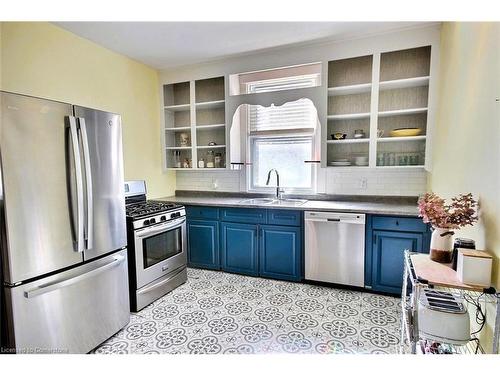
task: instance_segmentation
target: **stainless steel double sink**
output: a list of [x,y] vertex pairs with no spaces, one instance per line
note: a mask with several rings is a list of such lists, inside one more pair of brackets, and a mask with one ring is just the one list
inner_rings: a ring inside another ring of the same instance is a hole
[[255,205],[270,205],[277,206],[281,205],[294,206],[298,206],[302,205],[307,202],[307,200],[295,199],[286,198],[288,199],[266,198],[252,198],[250,199],[245,199],[238,202],[242,204]]

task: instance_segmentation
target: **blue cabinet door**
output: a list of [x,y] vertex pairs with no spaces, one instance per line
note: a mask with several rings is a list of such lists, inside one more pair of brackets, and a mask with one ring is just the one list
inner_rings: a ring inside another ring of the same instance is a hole
[[403,272],[404,266],[404,249],[421,252],[424,250],[424,241],[425,235],[422,233],[373,230],[372,257],[372,290],[397,294],[401,294]]
[[212,269],[220,269],[219,250],[219,224],[217,221],[199,220],[189,220],[187,224],[188,246],[188,262],[190,266]]
[[260,227],[260,243],[259,266],[259,272],[260,276],[287,280],[297,281],[301,280],[302,246],[301,231],[301,227],[293,227],[270,225],[264,225]]
[[256,276],[258,273],[258,225],[254,224],[232,223],[221,222],[221,264],[224,271]]

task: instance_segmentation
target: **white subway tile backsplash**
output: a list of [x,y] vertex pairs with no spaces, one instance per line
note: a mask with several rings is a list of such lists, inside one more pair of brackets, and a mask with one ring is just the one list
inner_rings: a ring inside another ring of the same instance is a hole
[[[332,168],[327,168],[325,172],[325,189],[327,194],[366,195],[386,195],[415,196],[423,194],[426,190],[427,176],[426,172],[420,169],[410,170],[359,169],[339,170]],[[240,171],[177,171],[177,179],[176,189],[180,190],[236,192],[240,191]],[[362,179],[366,179],[366,187],[363,187]]]
[[[212,191],[239,192],[239,173],[232,171],[177,171],[176,180],[176,190],[208,191]],[[215,182],[216,187],[213,186]]]

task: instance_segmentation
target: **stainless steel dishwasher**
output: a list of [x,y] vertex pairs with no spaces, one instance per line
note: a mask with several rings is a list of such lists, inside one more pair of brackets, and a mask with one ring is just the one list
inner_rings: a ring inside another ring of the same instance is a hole
[[305,211],[305,279],[310,280],[364,287],[365,229],[365,214],[323,212],[311,212]]

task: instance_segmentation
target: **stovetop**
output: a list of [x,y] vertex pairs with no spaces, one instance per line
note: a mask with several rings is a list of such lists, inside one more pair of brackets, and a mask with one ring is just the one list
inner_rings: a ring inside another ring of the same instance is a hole
[[173,210],[182,206],[172,203],[150,200],[140,202],[128,204],[126,206],[126,216],[130,218],[135,219]]

